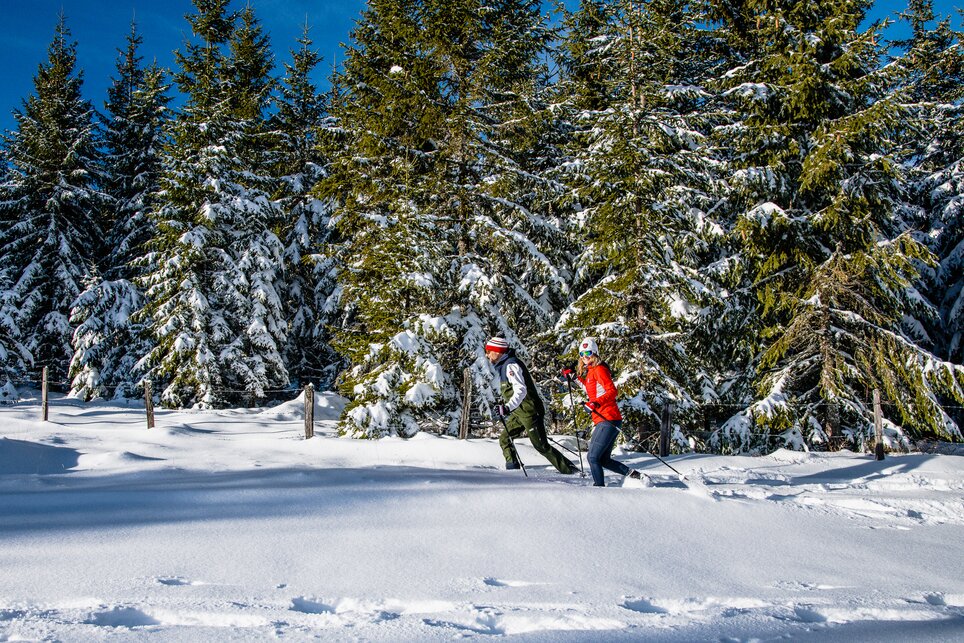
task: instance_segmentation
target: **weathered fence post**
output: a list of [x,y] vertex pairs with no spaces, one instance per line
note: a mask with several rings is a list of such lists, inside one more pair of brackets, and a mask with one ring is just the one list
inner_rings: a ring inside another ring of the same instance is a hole
[[41,384],[42,402],[41,406],[42,414],[42,421],[48,421],[48,411],[49,407],[48,392],[48,367],[44,366],[42,369],[42,379]]
[[661,417],[661,422],[659,444],[659,453],[660,457],[665,457],[669,455],[670,431],[672,412],[672,402],[666,402],[663,407]]
[[[749,410],[750,428],[750,434],[742,448],[746,449],[749,447],[757,428],[755,413],[754,408],[751,406]],[[769,449],[772,436],[771,430],[768,428],[765,435],[766,443],[766,448]]]
[[310,439],[314,434],[314,389],[313,384],[309,383],[304,387],[305,419],[305,439]]
[[873,391],[874,417],[874,424],[876,441],[875,450],[875,454],[876,460],[883,460],[885,456],[884,451],[882,425],[882,415],[879,390],[875,388]]
[[463,372],[463,389],[462,412],[459,430],[459,439],[467,439],[470,431],[472,400],[472,381],[470,368],[466,367]]
[[152,390],[152,385],[151,380],[145,380],[144,384],[145,406],[147,422],[147,428],[149,429],[154,428],[155,424],[154,419],[154,414]]

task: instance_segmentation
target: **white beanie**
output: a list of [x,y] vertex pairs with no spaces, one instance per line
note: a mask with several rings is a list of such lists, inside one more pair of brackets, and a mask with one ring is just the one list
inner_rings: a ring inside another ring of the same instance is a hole
[[485,345],[485,352],[492,351],[499,353],[503,353],[508,352],[509,346],[506,340],[501,337],[495,336],[488,340]]
[[585,351],[591,351],[593,354],[598,355],[598,347],[595,340],[591,337],[587,337],[582,340],[579,346],[579,352],[581,353]]

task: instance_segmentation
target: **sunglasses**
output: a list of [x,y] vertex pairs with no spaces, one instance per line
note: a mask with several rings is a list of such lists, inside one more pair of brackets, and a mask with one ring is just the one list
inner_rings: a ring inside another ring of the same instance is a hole
[[580,351],[579,354],[582,357],[590,357],[593,355],[593,351],[587,350],[585,351]]

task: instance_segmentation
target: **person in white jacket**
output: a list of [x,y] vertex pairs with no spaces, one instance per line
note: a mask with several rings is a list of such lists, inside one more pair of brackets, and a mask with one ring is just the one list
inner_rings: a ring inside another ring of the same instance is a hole
[[516,469],[520,466],[510,440],[526,435],[535,449],[541,453],[561,474],[572,474],[578,472],[578,467],[550,445],[544,425],[545,407],[527,367],[517,357],[503,337],[491,337],[484,346],[486,356],[497,370],[495,383],[497,403],[495,411],[505,422],[500,438],[507,469]]

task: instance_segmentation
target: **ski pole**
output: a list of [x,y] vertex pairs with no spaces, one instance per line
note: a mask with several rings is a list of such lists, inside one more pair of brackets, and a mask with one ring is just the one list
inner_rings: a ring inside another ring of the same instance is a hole
[[507,439],[510,446],[510,450],[516,460],[519,464],[526,478],[528,475],[525,466],[515,446],[514,441],[509,431],[504,417],[497,409],[496,413],[499,417],[500,421],[503,426],[506,433]]
[[[574,455],[580,455],[575,451],[574,451],[563,444],[548,436],[547,437],[548,440],[560,448]],[[578,437],[577,440],[578,442]]]
[[649,453],[654,457],[660,461],[663,464],[669,468],[678,475],[681,479],[685,479],[686,476],[673,467],[659,456],[653,453]]
[[575,406],[575,401],[573,395],[573,391],[571,383],[572,378],[571,373],[564,373],[568,388],[573,417],[573,423],[576,437],[577,449],[579,453],[580,472],[582,477],[586,476],[584,469],[579,435],[579,431]]

